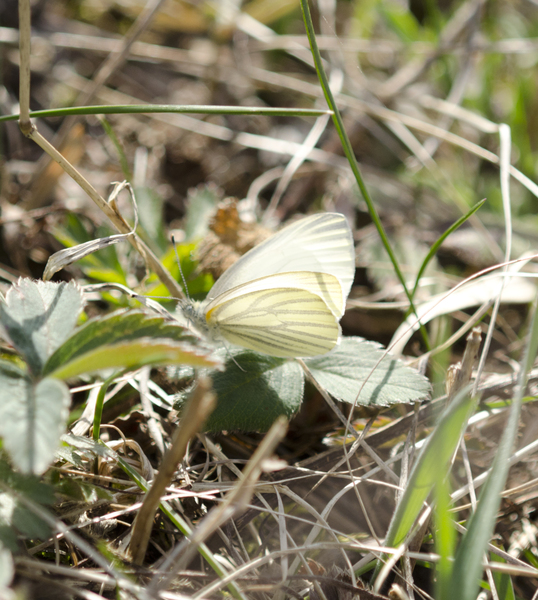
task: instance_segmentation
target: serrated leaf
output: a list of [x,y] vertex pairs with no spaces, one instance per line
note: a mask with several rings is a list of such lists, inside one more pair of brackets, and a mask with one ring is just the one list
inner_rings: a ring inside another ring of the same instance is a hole
[[425,377],[388,354],[378,344],[355,337],[344,337],[339,346],[327,354],[319,357],[304,359],[305,363],[316,380],[334,397],[345,402],[371,406],[385,406],[397,403],[406,403],[428,399],[430,392],[430,383]]
[[213,383],[213,388],[217,395],[217,406],[207,421],[204,430],[209,431],[235,430],[252,431],[267,431],[278,416],[283,415],[289,418],[298,410],[302,401],[304,389],[304,377],[300,366],[295,362],[250,352],[240,351],[227,361],[223,372],[213,372],[211,376]]
[[[204,348],[198,349],[193,345],[199,341],[184,328],[159,316],[149,315],[140,311],[118,311],[107,316],[89,321],[76,332],[50,359],[45,366],[44,374],[53,374],[59,378],[70,377],[107,368],[130,368],[147,364],[176,364],[184,359],[186,364],[192,364],[198,366],[219,366],[219,362],[207,356],[209,351]],[[80,363],[85,360],[91,360],[86,371]],[[125,352],[129,352],[124,357],[120,354],[114,357],[114,352]],[[106,355],[111,362],[107,365],[104,361]],[[140,352],[140,356],[136,357],[136,352]]]
[[60,381],[48,378],[36,383],[25,377],[19,377],[5,371],[0,371],[0,435],[4,441],[4,446],[10,455],[14,465],[22,472],[40,474],[44,472],[52,461],[67,421],[70,396],[68,388]]
[[8,290],[5,301],[0,301],[0,322],[13,346],[23,355],[34,375],[40,374],[45,362],[64,342],[72,333],[83,306],[82,292],[75,283],[55,283],[21,279]]
[[104,346],[90,351],[59,367],[49,375],[58,379],[67,379],[77,377],[83,374],[112,369],[132,370],[147,365],[190,364],[197,367],[218,367],[221,363],[203,352],[189,345],[166,340],[147,338],[142,338],[138,340]]

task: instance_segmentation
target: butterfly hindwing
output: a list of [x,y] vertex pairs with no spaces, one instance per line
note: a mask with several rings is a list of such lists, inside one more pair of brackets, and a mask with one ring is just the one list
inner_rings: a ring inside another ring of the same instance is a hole
[[250,291],[243,289],[243,293],[231,297],[221,302],[215,302],[213,307],[206,312],[206,319],[210,330],[216,330],[218,334],[231,343],[277,357],[303,357],[320,355],[330,351],[338,342],[340,331],[338,320],[321,297],[307,290],[287,287],[283,288],[255,289],[255,285],[242,287],[251,287]]
[[333,274],[304,271],[299,271],[288,273],[281,273],[256,279],[228,290],[215,298],[205,306],[206,313],[210,312],[215,306],[251,292],[279,288],[291,288],[302,289],[317,295],[322,299],[337,318],[341,317],[345,308],[345,300],[339,280]]

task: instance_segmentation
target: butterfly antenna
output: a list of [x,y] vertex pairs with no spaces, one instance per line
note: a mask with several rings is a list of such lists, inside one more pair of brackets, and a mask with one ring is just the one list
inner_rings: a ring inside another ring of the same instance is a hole
[[191,300],[189,293],[187,284],[181,265],[179,255],[177,249],[177,245],[175,239],[175,237],[172,233],[171,238],[171,240],[173,245],[176,257],[180,275],[183,283],[186,296],[188,300]]

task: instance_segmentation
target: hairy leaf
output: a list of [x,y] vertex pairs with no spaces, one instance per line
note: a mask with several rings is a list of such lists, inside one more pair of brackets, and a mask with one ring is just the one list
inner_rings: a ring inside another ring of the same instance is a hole
[[266,356],[251,352],[240,351],[226,362],[225,371],[212,373],[213,386],[218,398],[217,407],[206,422],[205,431],[234,430],[267,431],[279,415],[290,417],[298,410],[302,401],[304,389],[304,377],[298,364],[278,358]]
[[26,279],[21,279],[7,291],[6,299],[0,302],[0,322],[8,338],[16,349],[23,355],[33,375],[39,375],[46,361],[64,342],[72,333],[83,306],[82,292],[76,284],[33,281]]
[[60,381],[48,378],[36,383],[27,377],[15,375],[13,371],[3,370],[0,364],[0,435],[4,441],[4,447],[8,451],[15,466],[24,473],[42,474],[49,465],[59,444],[59,439],[65,428],[70,400],[69,389]]
[[106,317],[90,321],[78,330],[51,358],[45,366],[44,372],[58,378],[65,378],[109,368],[120,368],[129,369],[148,364],[173,364],[184,363],[196,366],[218,366],[221,362],[211,357],[209,350],[193,345],[199,341],[182,327],[159,316],[150,316],[140,311],[118,311]]
[[334,397],[345,402],[371,406],[385,406],[397,403],[408,403],[428,399],[430,392],[430,384],[425,377],[385,352],[378,344],[354,337],[344,337],[339,346],[327,354],[319,357],[304,359],[305,363],[316,380]]

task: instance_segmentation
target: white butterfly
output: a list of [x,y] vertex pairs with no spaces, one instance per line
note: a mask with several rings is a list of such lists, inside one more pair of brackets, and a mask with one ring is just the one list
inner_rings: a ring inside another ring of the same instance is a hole
[[305,218],[286,227],[244,255],[217,280],[204,302],[197,306],[182,304],[185,315],[211,340],[224,340],[239,346],[277,357],[307,357],[325,354],[338,344],[341,334],[339,320],[345,309],[345,303],[353,281],[355,270],[354,246],[351,231],[344,216],[337,213],[324,213]]

